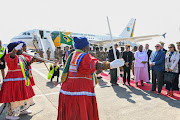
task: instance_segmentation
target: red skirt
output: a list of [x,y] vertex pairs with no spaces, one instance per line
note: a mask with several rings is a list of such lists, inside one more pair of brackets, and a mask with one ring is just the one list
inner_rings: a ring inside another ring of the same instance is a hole
[[0,92],[0,103],[8,103],[12,102],[19,101],[27,99],[32,98],[35,94],[32,88],[32,85],[31,84],[28,86],[25,85],[25,80],[23,80],[24,78],[22,74],[22,71],[10,72],[8,70],[8,72],[4,80],[3,81]]
[[30,71],[32,78],[30,78],[30,82],[33,87],[35,84],[33,76],[31,71]]
[[97,104],[95,95],[93,81],[89,79],[79,78],[68,78],[63,84],[60,91],[59,97],[58,116],[57,120],[99,120]]

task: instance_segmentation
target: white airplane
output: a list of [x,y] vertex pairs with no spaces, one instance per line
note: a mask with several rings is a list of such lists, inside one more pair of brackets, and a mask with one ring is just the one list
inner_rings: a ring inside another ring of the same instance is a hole
[[[51,51],[51,58],[54,58],[54,54],[55,48],[56,47],[60,45],[60,39],[59,41],[55,40],[59,35],[59,32],[61,31],[48,31],[44,30],[34,29],[35,30],[30,30],[23,32],[19,35],[11,39],[11,42],[20,41],[24,41],[27,45],[27,47],[31,49],[35,49],[35,45],[38,49],[42,49],[44,52],[44,56],[47,57],[46,52],[49,47]],[[134,43],[143,41],[147,40],[151,40],[154,37],[158,37],[163,36],[165,39],[165,34],[161,35],[151,35],[145,36],[133,37],[136,19],[132,18],[119,36],[112,36],[114,43],[118,43],[124,41],[127,43],[129,40],[129,43],[134,42]],[[89,34],[77,33],[69,32],[65,32],[63,33],[68,34],[73,37],[87,37],[87,38],[91,44],[95,44],[100,46],[111,45],[110,35],[99,35]],[[61,46],[65,46],[66,45],[61,44]]]

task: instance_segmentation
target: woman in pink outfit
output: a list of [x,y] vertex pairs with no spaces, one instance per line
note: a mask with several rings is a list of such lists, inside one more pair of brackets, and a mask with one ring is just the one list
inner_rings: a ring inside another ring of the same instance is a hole
[[135,78],[136,86],[138,86],[138,82],[141,81],[141,85],[144,86],[143,82],[149,82],[148,69],[148,62],[147,64],[148,60],[148,54],[147,56],[146,52],[143,51],[143,47],[144,46],[140,45],[137,52],[135,54]]

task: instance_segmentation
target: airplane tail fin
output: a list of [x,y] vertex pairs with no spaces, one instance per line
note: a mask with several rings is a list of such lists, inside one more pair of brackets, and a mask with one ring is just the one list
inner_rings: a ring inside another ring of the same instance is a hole
[[166,37],[166,33],[165,32],[162,36],[165,38]]
[[120,35],[123,39],[124,38],[133,37],[135,24],[136,20],[137,19],[132,18],[127,25],[123,31]]

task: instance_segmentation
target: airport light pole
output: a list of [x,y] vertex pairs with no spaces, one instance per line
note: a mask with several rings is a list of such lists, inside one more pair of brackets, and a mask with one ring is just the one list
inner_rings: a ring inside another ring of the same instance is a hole
[[[109,30],[110,36],[112,44],[113,51],[115,60],[117,59],[116,52],[114,45],[114,44],[111,31],[109,20],[108,16],[107,15],[107,19]],[[117,71],[117,77],[119,77],[119,81],[121,82],[120,73],[120,68],[118,66]]]

